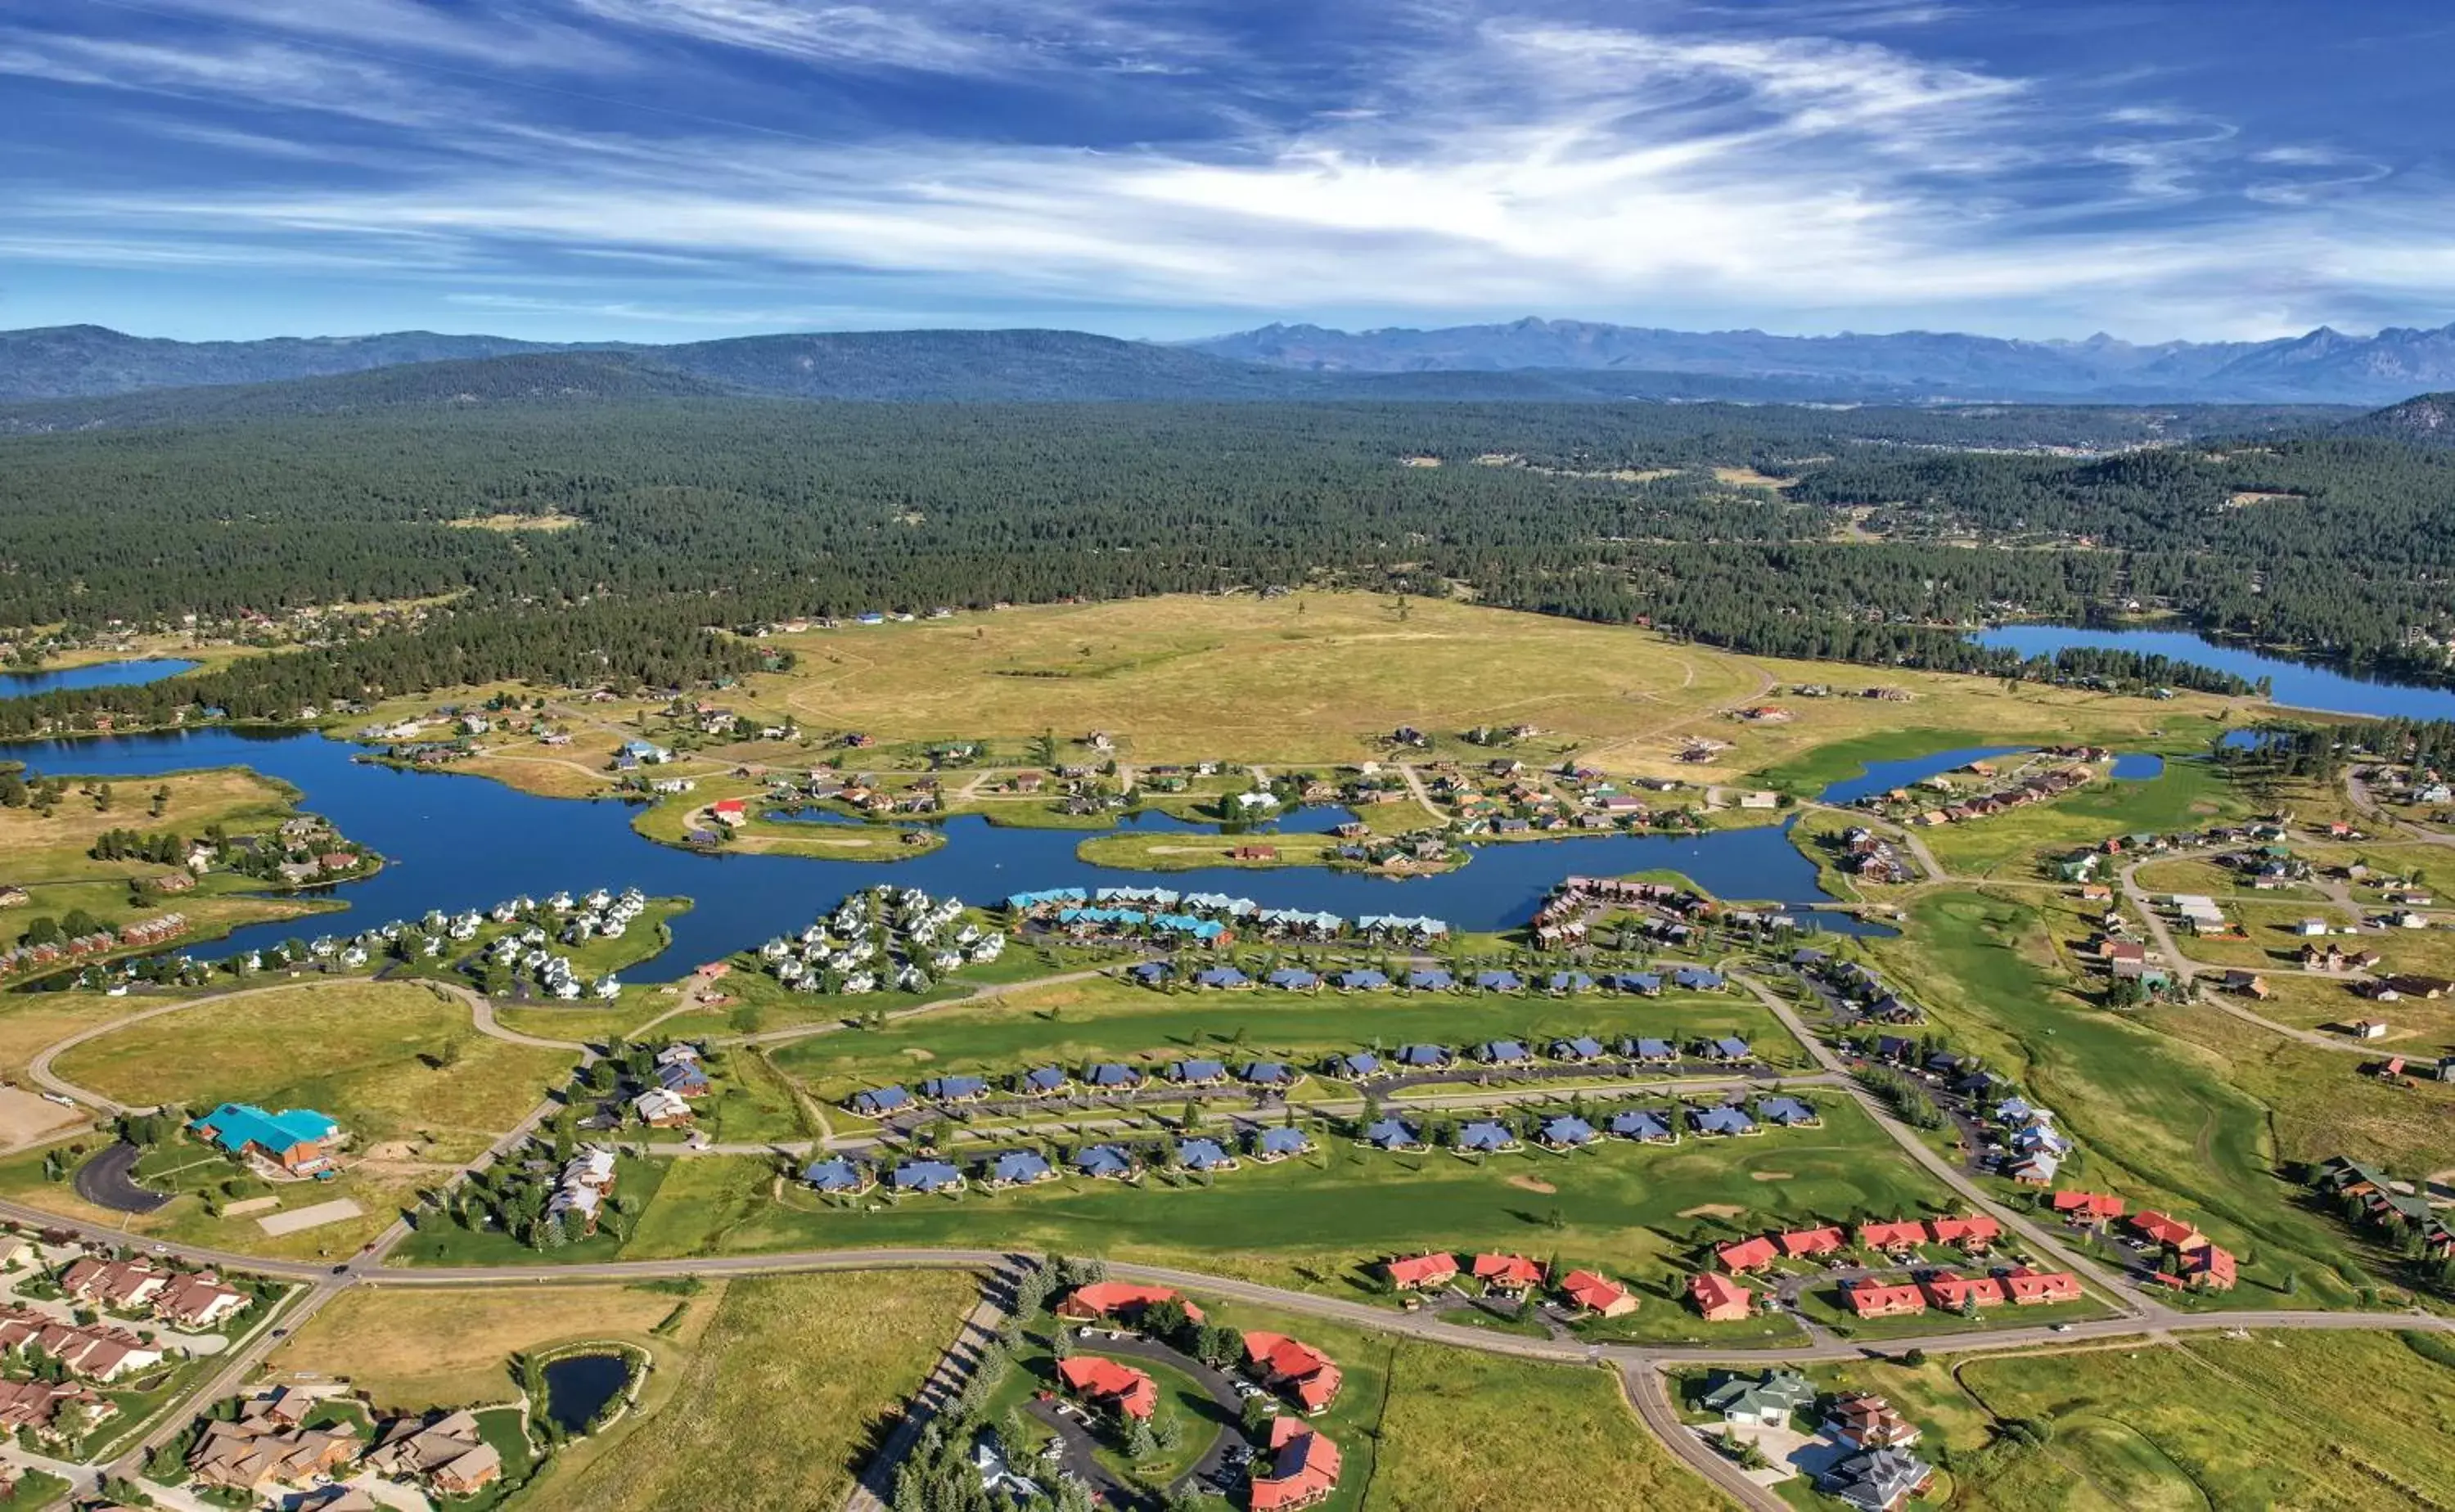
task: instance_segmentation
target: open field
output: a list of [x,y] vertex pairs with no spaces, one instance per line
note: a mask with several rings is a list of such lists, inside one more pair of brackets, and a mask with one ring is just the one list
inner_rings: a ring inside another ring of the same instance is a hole
[[408,1140],[417,1159],[457,1164],[469,1159],[519,1120],[577,1063],[575,1055],[522,1046],[477,1034],[463,1004],[414,984],[335,979],[236,997],[138,1023],[76,1047],[61,1057],[54,1069],[67,1079],[132,1105],[175,1104],[201,1111],[226,1099],[317,1109],[340,1119],[361,1154],[379,1142]]
[[[480,1289],[355,1288],[320,1311],[269,1357],[266,1369],[276,1375],[345,1380],[379,1406],[410,1410],[511,1400],[519,1394],[508,1357],[582,1341],[619,1341],[647,1350],[670,1370],[670,1355],[686,1354],[722,1298],[721,1280],[687,1300],[665,1288],[584,1284]],[[651,1333],[680,1307],[683,1321],[660,1337]]]
[[1599,995],[1570,998],[1380,993],[1302,995],[1265,991],[1167,994],[1102,978],[1010,994],[981,1007],[954,1006],[880,1030],[815,1037],[778,1047],[776,1062],[831,1104],[869,1085],[950,1074],[1010,1075],[1043,1064],[1118,1059],[1154,1065],[1187,1057],[1281,1059],[1308,1070],[1331,1054],[1422,1041],[1459,1047],[1504,1037],[1542,1043],[1564,1036],[1655,1036],[1682,1039],[1735,1032],[1774,1061],[1804,1055],[1773,1017],[1750,998],[1716,995],[1670,995],[1656,999]]
[[[1417,599],[1401,618],[1387,601],[1370,595],[1308,593],[1278,599],[1169,597],[1006,612],[987,619],[917,623],[779,638],[803,657],[795,674],[751,679],[757,693],[795,713],[805,726],[862,729],[887,738],[1026,738],[1053,728],[1064,737],[1096,728],[1115,732],[1136,762],[1225,758],[1279,763],[1359,759],[1383,754],[1373,741],[1403,723],[1444,736],[1473,725],[1530,723],[1579,746],[1636,740],[1724,703],[1754,696],[1762,680],[1742,658],[1671,644],[1647,634]],[[1441,689],[1438,704],[1406,690]]]
[[1637,1423],[1614,1376],[1605,1371],[1546,1365],[1409,1341],[1396,1346],[1390,1361],[1390,1390],[1378,1427],[1376,1460],[1365,1512],[1512,1512],[1572,1506],[1605,1512],[1704,1512],[1728,1504]]
[[[1870,953],[1933,1013],[1938,1028],[1957,1047],[1984,1055],[2047,1107],[2083,1142],[2081,1156],[2065,1166],[2065,1184],[2106,1190],[2192,1218],[2242,1259],[2243,1282],[2232,1302],[2245,1306],[2297,1285],[2300,1306],[2350,1302],[2355,1284],[2338,1270],[2347,1248],[2340,1226],[2299,1208],[2300,1190],[2284,1166],[2294,1153],[2278,1147],[2282,1119],[2262,1094],[2323,1111],[2338,1095],[2363,1119],[2368,1103],[2348,1081],[2351,1058],[2300,1047],[2201,1008],[2158,1009],[2130,1019],[2076,994],[2081,964],[2070,954],[2085,924],[2060,901],[1942,890],[1920,898],[1901,939],[1871,942]],[[2287,1069],[2273,1075],[2261,1070],[2281,1057]]]
[[2119,780],[2102,775],[2068,796],[1975,821],[1919,832],[1941,862],[1956,876],[2033,879],[2039,875],[2036,860],[2131,833],[2168,833],[2248,816],[2253,805],[2209,763],[2169,758],[2161,776],[2147,780]]
[[837,1505],[851,1482],[852,1466],[923,1379],[977,1298],[975,1280],[958,1272],[814,1275],[732,1281],[712,1304],[713,1317],[680,1366],[670,1400],[563,1456],[535,1484],[522,1502],[524,1512],[619,1512],[686,1506],[792,1509]]
[[[99,861],[86,854],[105,831],[132,829],[149,834],[171,830],[193,839],[218,823],[234,835],[270,830],[296,813],[294,789],[241,769],[216,769],[152,778],[122,778],[86,792],[86,785],[71,779],[67,796],[45,817],[30,808],[0,808],[0,876],[18,883],[157,876],[174,866],[135,860]],[[171,794],[159,816],[152,813],[154,794],[164,788]],[[112,791],[110,807],[103,807],[99,789],[107,784]]]
[[2004,1458],[1971,1488],[1982,1505],[2007,1512],[2130,1512],[2134,1509],[2286,1507],[2323,1511],[2437,1506],[2455,1476],[2455,1356],[2435,1337],[2343,1333],[2258,1336],[2237,1340],[2201,1336],[2170,1346],[1975,1359],[1953,1372],[1967,1394],[1996,1418],[2045,1418],[2056,1427],[2050,1445]]

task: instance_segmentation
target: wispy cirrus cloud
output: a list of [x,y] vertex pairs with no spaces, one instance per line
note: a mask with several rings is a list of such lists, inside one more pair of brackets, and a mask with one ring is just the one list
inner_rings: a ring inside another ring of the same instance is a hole
[[88,264],[236,254],[304,268],[340,259],[453,286],[432,297],[461,309],[720,328],[805,312],[910,311],[913,319],[1004,308],[1133,307],[1187,319],[1394,309],[1438,316],[1531,309],[1676,322],[1680,311],[1750,312],[1759,323],[1920,323],[2017,307],[2033,322],[2149,320],[2238,334],[2337,299],[2455,297],[2428,227],[2440,196],[2366,151],[2245,125],[2203,98],[2161,98],[2137,75],[2049,74],[1931,43],[1930,30],[1966,25],[1960,9],[1816,0],[1758,8],[1510,6],[1423,0],[1321,17],[1302,38],[1260,29],[1250,8],[1087,0],[921,0],[898,6],[759,0],[514,0],[482,10],[391,0],[147,0],[181,22],[172,33],[0,23],[0,71],[112,102],[121,127],[203,155],[206,172],[20,184],[22,234],[16,256]]

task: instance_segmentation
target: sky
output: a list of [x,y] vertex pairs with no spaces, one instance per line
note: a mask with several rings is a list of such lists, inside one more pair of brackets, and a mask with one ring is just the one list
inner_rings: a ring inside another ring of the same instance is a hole
[[1353,329],[1548,317],[1808,333],[1925,329],[2025,336],[2228,339],[2455,321],[2455,11],[2403,0],[1973,0],[1967,4],[1878,0],[0,0],[0,329],[83,322],[189,340],[420,329],[573,340],[678,341],[785,330],[1054,326],[1167,340],[1296,320]]

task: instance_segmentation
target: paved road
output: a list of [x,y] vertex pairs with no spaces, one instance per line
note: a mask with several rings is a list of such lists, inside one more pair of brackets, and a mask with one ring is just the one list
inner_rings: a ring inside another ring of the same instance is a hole
[[1791,1512],[1788,1502],[1750,1479],[1737,1465],[1699,1438],[1679,1417],[1661,1371],[1650,1365],[1628,1362],[1618,1367],[1623,1392],[1649,1430],[1678,1459],[1730,1499],[1752,1512]]
[[[2141,1319],[2167,1316],[2172,1310],[2125,1278],[2113,1275],[2024,1214],[2002,1205],[1978,1185],[1959,1167],[1928,1146],[1918,1134],[1895,1119],[1880,1101],[1851,1081],[1845,1090],[1904,1152],[1978,1210],[1988,1214],[2034,1247],[2117,1298],[2120,1305]],[[1808,1028],[1790,1004],[1751,975],[1732,969],[1725,976],[1755,996],[1828,1071],[1846,1077],[1846,1068],[1839,1057]]]
[[965,1318],[954,1339],[878,1451],[863,1468],[844,1502],[844,1512],[889,1512],[897,1469],[911,1452],[929,1421],[955,1402],[1009,1314],[1016,1276],[1010,1266],[1001,1266],[986,1278],[980,1301]]

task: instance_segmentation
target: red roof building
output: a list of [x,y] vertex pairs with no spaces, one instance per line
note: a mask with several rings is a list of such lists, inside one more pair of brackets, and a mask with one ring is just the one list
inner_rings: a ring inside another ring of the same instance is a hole
[[1633,1295],[1621,1286],[1595,1273],[1585,1271],[1572,1271],[1560,1282],[1559,1290],[1569,1302],[1582,1311],[1607,1318],[1619,1317],[1635,1310],[1637,1302]]
[[1435,1253],[1394,1260],[1385,1262],[1384,1270],[1392,1286],[1400,1290],[1421,1290],[1447,1284],[1455,1280],[1459,1273],[1454,1257],[1446,1253]]
[[1927,1229],[1925,1223],[1916,1220],[1862,1223],[1856,1227],[1856,1244],[1863,1248],[1880,1250],[1915,1249],[1927,1241]]
[[1786,1232],[1777,1236],[1776,1241],[1784,1257],[1795,1259],[1806,1258],[1839,1252],[1847,1243],[1842,1229],[1828,1226],[1815,1229]]
[[1961,1277],[1940,1272],[1926,1279],[1921,1284],[1931,1305],[1941,1310],[1969,1310],[2004,1304],[2007,1299],[2003,1284],[1992,1276]]
[[1147,1308],[1167,1303],[1181,1304],[1187,1318],[1197,1323],[1204,1320],[1203,1311],[1170,1288],[1118,1281],[1101,1281],[1080,1287],[1060,1302],[1055,1310],[1057,1317],[1067,1321],[1082,1322],[1112,1319],[1137,1319]]
[[1716,1252],[1717,1262],[1729,1273],[1738,1275],[1769,1265],[1777,1258],[1776,1248],[1771,1240],[1759,1236],[1719,1246]]
[[1966,1217],[1936,1219],[1929,1226],[1935,1241],[1938,1243],[1953,1243],[1964,1248],[1979,1247],[1991,1244],[2000,1237],[2000,1225],[1994,1218],[1983,1215],[1971,1215]]
[[1111,1360],[1091,1356],[1073,1356],[1057,1362],[1057,1375],[1068,1390],[1078,1397],[1105,1405],[1126,1417],[1139,1420],[1150,1420],[1158,1403],[1158,1389],[1152,1378],[1139,1370]]
[[1844,1287],[1844,1292],[1856,1316],[1863,1319],[1922,1314],[1927,1308],[1926,1296],[1917,1285],[1905,1283],[1888,1283],[1863,1280]]
[[1273,1420],[1268,1443],[1272,1459],[1268,1477],[1256,1476],[1249,1484],[1249,1500],[1253,1512],[1290,1512],[1327,1501],[1336,1487],[1341,1470],[1341,1457],[1334,1443],[1325,1436],[1291,1419]]
[[1828,1415],[1828,1424],[1836,1438],[1856,1448],[1901,1447],[1915,1442],[1920,1436],[1918,1428],[1909,1422],[1882,1396],[1861,1393],[1840,1397],[1834,1404]]
[[1489,1291],[1522,1294],[1541,1284],[1545,1276],[1540,1264],[1523,1256],[1490,1254],[1480,1254],[1472,1258],[1470,1274],[1484,1283]]
[[2152,1210],[2144,1210],[2129,1219],[2130,1226],[2143,1238],[2152,1242],[2185,1248],[2202,1238],[2191,1224],[2165,1214]]
[[1243,1336],[1248,1369],[1266,1384],[1292,1398],[1309,1416],[1320,1413],[1332,1403],[1344,1381],[1339,1367],[1317,1350],[1291,1338],[1255,1330]]
[[2077,1277],[2068,1272],[2038,1273],[2021,1268],[2011,1271],[2003,1279],[2013,1301],[2019,1306],[2081,1300],[2083,1293]]
[[1743,1321],[1752,1312],[1752,1293],[1745,1287],[1716,1272],[1699,1272],[1693,1279],[1688,1292],[1706,1322]]
[[2050,1209],[2075,1221],[2093,1223],[2107,1221],[2121,1217],[2126,1209],[2123,1200],[2116,1196],[2077,1191],[2061,1191],[2050,1194],[2048,1200]]
[[2237,1283],[2237,1260],[2229,1252],[2201,1238],[2194,1244],[2184,1246],[2182,1252],[2183,1273],[2189,1284],[2203,1290],[2231,1291]]

